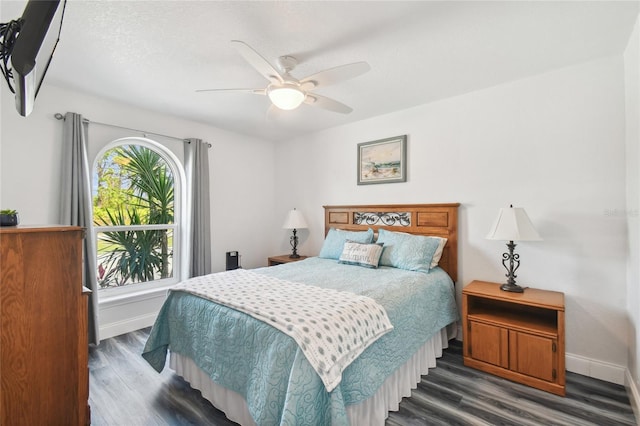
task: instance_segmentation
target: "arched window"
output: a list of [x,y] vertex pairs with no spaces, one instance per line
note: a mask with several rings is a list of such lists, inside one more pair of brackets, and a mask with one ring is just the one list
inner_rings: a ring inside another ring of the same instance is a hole
[[93,221],[97,245],[97,279],[101,294],[107,295],[115,293],[130,292],[174,284],[179,281],[181,267],[180,246],[181,200],[180,196],[184,173],[180,164],[171,152],[156,142],[142,138],[124,138],[112,142],[99,153],[94,164],[92,181]]

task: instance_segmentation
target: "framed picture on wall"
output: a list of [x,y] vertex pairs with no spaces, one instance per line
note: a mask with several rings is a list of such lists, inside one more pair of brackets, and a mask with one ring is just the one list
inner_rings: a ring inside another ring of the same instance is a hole
[[358,143],[358,162],[357,166],[358,176],[357,184],[359,185],[402,182],[406,182],[406,151],[407,136],[403,135],[369,142]]

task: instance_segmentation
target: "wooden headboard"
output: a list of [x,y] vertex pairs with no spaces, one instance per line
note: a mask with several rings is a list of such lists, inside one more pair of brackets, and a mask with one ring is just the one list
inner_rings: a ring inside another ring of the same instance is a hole
[[444,237],[448,240],[439,264],[450,276],[455,283],[457,279],[457,212],[459,203],[450,203],[446,204],[409,204],[387,205],[358,205],[324,206],[325,212],[325,236],[331,228],[358,231],[371,228],[376,232],[381,228],[393,231],[420,235]]

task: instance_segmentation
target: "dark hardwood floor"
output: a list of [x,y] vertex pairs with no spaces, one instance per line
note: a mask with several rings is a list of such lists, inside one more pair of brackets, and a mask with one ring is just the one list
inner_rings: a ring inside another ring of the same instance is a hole
[[[437,368],[430,370],[409,398],[402,400],[400,411],[390,413],[387,426],[442,425],[637,425],[624,387],[567,372],[567,396],[564,398],[501,379],[463,366],[461,346],[455,340],[438,361]],[[102,341],[99,346],[90,348],[90,401],[93,425],[135,426],[142,425],[234,425],[222,413],[205,400],[182,379],[167,368],[160,374],[154,371],[140,355],[150,329],[145,329]]]

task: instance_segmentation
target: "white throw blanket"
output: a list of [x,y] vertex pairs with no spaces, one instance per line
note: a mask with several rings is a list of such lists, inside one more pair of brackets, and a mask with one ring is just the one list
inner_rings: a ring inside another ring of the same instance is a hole
[[344,369],[378,338],[393,329],[384,308],[371,298],[351,293],[291,282],[241,269],[217,273],[190,279],[172,288],[171,291],[184,291],[246,313],[284,332],[295,340],[329,392],[340,383]]

